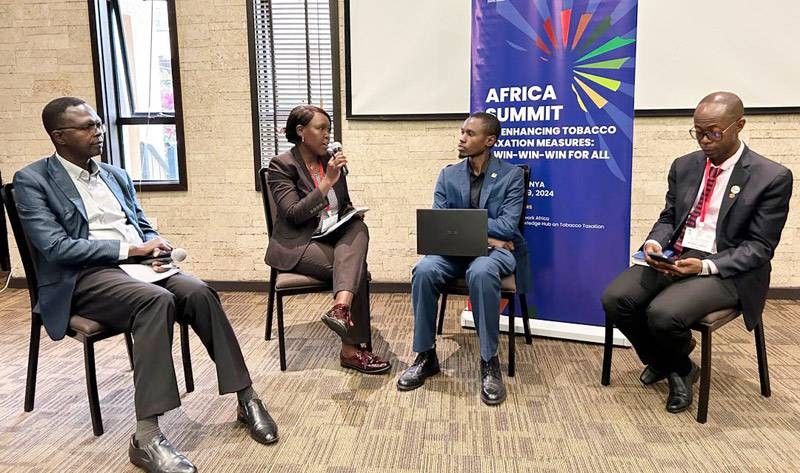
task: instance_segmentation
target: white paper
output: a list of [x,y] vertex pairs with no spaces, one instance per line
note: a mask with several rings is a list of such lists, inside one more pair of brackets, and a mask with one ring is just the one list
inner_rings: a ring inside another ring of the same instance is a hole
[[133,278],[143,282],[150,283],[156,282],[167,278],[181,271],[180,268],[175,267],[164,272],[156,272],[150,265],[140,264],[122,264],[118,266]]
[[353,216],[358,215],[362,215],[370,209],[367,207],[358,207],[341,217],[338,222],[332,225],[328,228],[322,233],[312,236],[312,239],[321,238],[328,235],[333,232],[345,223],[349,221]]

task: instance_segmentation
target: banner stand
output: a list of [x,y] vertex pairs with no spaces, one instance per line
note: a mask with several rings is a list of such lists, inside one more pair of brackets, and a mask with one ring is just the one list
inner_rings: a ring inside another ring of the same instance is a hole
[[[605,327],[573,323],[569,323],[536,319],[530,319],[530,327],[532,335],[542,337],[563,339],[600,344],[605,342]],[[472,312],[466,309],[461,313],[460,322],[462,327],[474,329],[474,322]],[[613,346],[624,347],[631,347],[630,343],[620,331],[615,328],[613,338]],[[515,317],[515,333],[522,336],[524,332],[523,320],[519,317]],[[503,334],[508,331],[508,316],[500,315],[500,330]]]

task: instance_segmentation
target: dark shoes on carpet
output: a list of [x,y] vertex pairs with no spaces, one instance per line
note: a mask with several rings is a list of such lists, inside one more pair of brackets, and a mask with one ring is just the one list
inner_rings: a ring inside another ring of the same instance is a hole
[[[650,385],[667,378],[668,373],[664,371],[659,370],[649,363],[642,372],[640,376],[640,380],[643,385]],[[696,345],[696,341],[691,338],[689,352],[691,353],[695,349]]]
[[647,365],[642,372],[639,378],[642,384],[646,385],[650,385],[667,378],[667,373],[656,369],[653,365]]
[[384,359],[377,355],[363,348],[359,348],[357,352],[352,356],[346,357],[340,354],[340,363],[342,367],[353,369],[365,374],[382,374],[388,372],[391,367],[389,361]]
[[692,388],[693,383],[699,378],[699,367],[692,361],[690,372],[686,376],[681,376],[677,373],[673,372],[668,374],[667,378],[669,383],[669,392],[666,404],[666,410],[671,413],[678,413],[684,411],[689,408],[692,402],[693,391]]
[[342,304],[336,304],[327,312],[321,316],[321,321],[341,338],[345,338],[350,327],[355,326],[351,319],[349,306]]
[[507,392],[502,379],[499,360],[496,354],[490,360],[486,361],[481,359],[480,363],[481,371],[481,391],[480,395],[483,403],[489,405],[500,405],[506,398]]
[[408,391],[416,389],[424,385],[425,379],[431,376],[438,374],[440,371],[439,361],[436,353],[435,348],[424,352],[419,353],[411,366],[404,370],[397,382],[397,389],[403,391]]
[[271,417],[260,399],[252,399],[248,401],[239,401],[237,412],[237,420],[241,423],[245,425],[251,437],[258,442],[264,444],[270,444],[278,441],[277,425]]
[[146,444],[138,444],[132,435],[129,445],[129,456],[130,462],[140,468],[152,473],[194,473],[198,470],[185,456],[176,450],[164,436],[163,434],[159,434]]

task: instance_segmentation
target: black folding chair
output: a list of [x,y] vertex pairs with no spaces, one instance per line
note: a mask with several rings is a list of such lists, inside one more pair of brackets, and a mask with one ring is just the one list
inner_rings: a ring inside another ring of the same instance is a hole
[[[508,375],[511,377],[515,376],[515,299],[518,294],[522,311],[522,317],[526,344],[531,345],[533,340],[530,329],[529,322],[527,301],[524,293],[517,294],[516,285],[516,271],[501,280],[501,298],[509,301],[508,308],[509,312],[508,321],[509,326],[508,333]],[[465,278],[459,278],[444,285],[441,292],[441,301],[439,311],[437,333],[441,335],[443,331],[444,319],[448,295],[460,295],[469,296],[469,291]],[[523,210],[518,224],[521,234],[524,228],[525,212],[527,206],[527,186],[530,176],[530,168],[526,165],[520,165],[524,172],[525,191],[523,199]]]
[[[6,207],[25,273],[31,308],[31,328],[24,411],[29,412],[33,410],[34,403],[41,328],[43,324],[41,316],[33,311],[37,303],[37,295],[38,279],[33,259],[41,257],[31,244],[21,225],[15,204],[13,184],[9,183],[0,188],[0,195]],[[94,343],[120,334],[124,334],[130,367],[133,369],[133,359],[132,355],[133,343],[130,332],[111,329],[95,321],[76,315],[71,315],[66,335],[82,342],[84,349],[84,361],[85,375],[94,435],[99,437],[104,432],[97,388],[94,348]],[[187,393],[194,389],[187,325],[180,323],[180,333],[183,365]]]
[[[697,422],[705,423],[707,419],[711,374],[712,333],[740,315],[741,311],[737,307],[713,312],[707,315],[701,320],[692,325],[691,329],[697,331],[701,334],[701,352],[700,385],[697,416]],[[771,396],[765,340],[762,321],[754,330],[754,335],[761,392],[762,396],[767,397]],[[610,383],[611,368],[613,349],[613,323],[606,317],[604,353],[601,377],[601,384],[607,387]]]
[[[265,340],[271,340],[274,307],[277,300],[277,316],[280,369],[284,372],[287,368],[286,361],[283,304],[283,297],[294,295],[308,294],[333,291],[332,281],[323,281],[298,273],[283,271],[272,268],[270,270],[269,291],[265,325]],[[264,167],[259,170],[259,181],[261,190],[268,237],[272,235],[273,227],[273,220],[272,216],[277,211],[270,195],[268,184],[268,168]],[[371,330],[366,349],[372,352]],[[368,280],[372,277],[368,274]],[[366,288],[369,292],[369,284]]]

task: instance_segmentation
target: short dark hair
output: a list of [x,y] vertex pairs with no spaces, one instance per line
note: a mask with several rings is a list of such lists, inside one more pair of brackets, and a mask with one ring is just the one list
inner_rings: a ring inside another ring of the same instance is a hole
[[325,110],[317,106],[306,104],[296,106],[292,109],[287,119],[285,131],[285,134],[288,141],[294,144],[300,143],[301,139],[297,132],[297,125],[306,126],[312,119],[315,113],[320,113],[325,115],[331,123],[331,117]]
[[501,132],[501,123],[495,115],[489,113],[483,112],[475,112],[470,115],[470,118],[477,118],[481,120],[484,124],[487,134],[492,135],[499,139]]
[[59,97],[49,102],[44,108],[42,112],[42,122],[48,134],[60,127],[62,123],[62,117],[66,110],[70,107],[86,104],[85,100],[80,98],[67,96],[68,97]]

